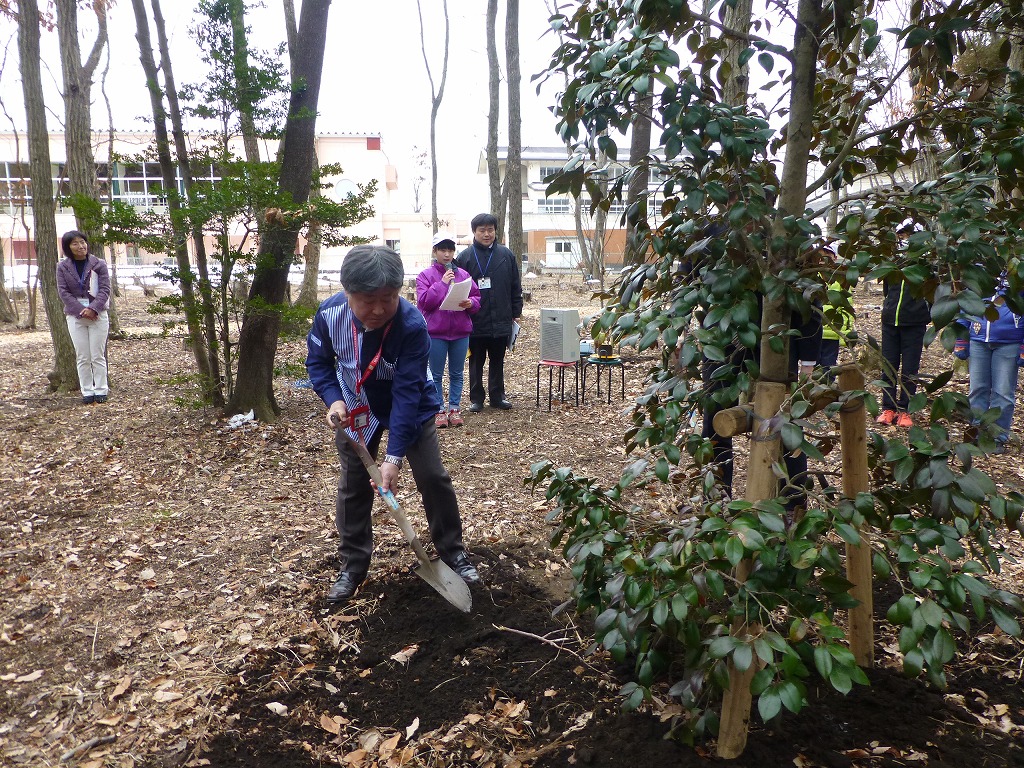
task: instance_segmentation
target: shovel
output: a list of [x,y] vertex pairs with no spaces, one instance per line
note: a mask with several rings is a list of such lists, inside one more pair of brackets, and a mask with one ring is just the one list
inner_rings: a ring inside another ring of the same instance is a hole
[[379,468],[364,445],[354,439],[345,431],[345,436],[359,457],[377,487],[379,495],[384,499],[405,538],[416,554],[420,566],[414,572],[444,597],[450,603],[464,612],[470,612],[472,605],[472,597],[467,583],[445,563],[441,560],[431,561],[414,531],[407,517],[391,491],[381,491],[382,478]]

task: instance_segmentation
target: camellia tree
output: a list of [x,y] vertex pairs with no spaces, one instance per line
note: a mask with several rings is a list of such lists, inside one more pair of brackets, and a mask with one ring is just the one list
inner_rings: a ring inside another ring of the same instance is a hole
[[[744,19],[742,3],[686,4],[679,0],[588,0],[551,18],[562,39],[550,68],[567,82],[557,107],[560,137],[577,148],[548,191],[588,196],[605,207],[625,198],[632,178],[653,169],[663,186],[629,205],[640,246],[596,328],[639,350],[660,349],[625,437],[633,458],[612,487],[545,461],[534,465],[532,483],[546,485],[559,545],[571,563],[577,609],[596,612],[596,639],[615,659],[634,661],[634,679],[622,690],[628,708],[667,692],[683,705],[675,732],[692,740],[717,731],[719,702],[738,670],[765,721],[807,705],[807,682],[816,676],[842,693],[868,680],[848,646],[843,612],[856,604],[843,564],[843,544],[870,546],[876,579],[892,579],[899,593],[888,609],[907,673],[944,685],[944,666],[955,657],[957,634],[989,620],[1018,637],[1021,600],[991,583],[1000,568],[1003,530],[1020,531],[1024,496],[1000,492],[977,464],[993,444],[993,413],[972,413],[964,395],[944,389],[952,373],[935,376],[910,402],[915,424],[908,432],[868,433],[869,492],[846,494],[829,482],[810,492],[806,509],[787,508],[784,491],[793,490],[780,454],[800,452],[819,462],[834,442],[834,416],[861,400],[878,413],[870,391],[836,392],[828,376],[790,381],[788,348],[793,314],[810,315],[826,302],[853,309],[828,283],[887,279],[930,301],[933,321],[926,340],[950,348],[963,330],[957,318],[988,313],[1001,274],[1008,280],[1007,304],[1021,313],[1024,283],[1021,175],[1024,169],[1024,78],[1010,66],[1020,21],[1000,2],[916,5],[906,26],[884,30],[885,9],[871,1],[825,5],[815,0],[787,3],[780,24]],[[749,396],[756,416],[751,456],[772,469],[768,491],[734,496],[719,480],[712,441],[695,430],[691,416],[714,400],[726,403]],[[604,190],[595,157],[618,157],[618,140],[643,102],[652,104],[653,150]],[[953,63],[968,38],[993,40],[1001,54],[993,66],[958,76]],[[861,66],[878,48],[905,59],[914,82]],[[821,265],[819,249],[831,207],[837,215],[837,265]],[[902,86],[913,108],[887,122],[877,106]],[[916,182],[909,173],[927,144],[938,160],[938,173]],[[701,360],[719,364],[711,382],[701,383]],[[892,178],[886,185],[853,185],[867,174]],[[913,233],[903,242],[895,233],[912,222]],[[980,425],[974,441],[965,427]]]

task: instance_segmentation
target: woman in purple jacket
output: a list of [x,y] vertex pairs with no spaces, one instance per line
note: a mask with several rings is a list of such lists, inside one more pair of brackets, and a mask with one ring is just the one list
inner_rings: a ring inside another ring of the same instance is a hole
[[[429,357],[429,369],[443,408],[435,417],[436,428],[456,427],[464,425],[459,408],[464,386],[464,372],[472,326],[471,316],[480,310],[480,291],[468,273],[454,264],[456,242],[453,235],[440,232],[433,237],[432,244],[433,263],[417,276],[417,305],[426,320],[431,346]],[[457,310],[440,308],[453,283],[470,280],[470,296],[461,302]],[[448,411],[444,410],[444,396],[442,382],[446,360],[448,364],[449,386]]]
[[68,327],[76,353],[78,375],[83,404],[104,403],[108,396],[107,366],[105,353],[109,326],[107,310],[111,287],[106,262],[89,253],[89,244],[84,234],[75,230],[64,233],[61,239],[62,251],[67,258],[58,263],[56,273],[58,294],[63,304]]

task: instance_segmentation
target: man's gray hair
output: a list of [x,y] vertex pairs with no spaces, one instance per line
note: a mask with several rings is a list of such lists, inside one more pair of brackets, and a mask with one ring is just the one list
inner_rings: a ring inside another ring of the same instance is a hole
[[401,289],[405,280],[404,266],[400,255],[390,248],[384,246],[360,245],[352,248],[344,258],[340,272],[340,281],[346,293],[370,293],[383,288]]

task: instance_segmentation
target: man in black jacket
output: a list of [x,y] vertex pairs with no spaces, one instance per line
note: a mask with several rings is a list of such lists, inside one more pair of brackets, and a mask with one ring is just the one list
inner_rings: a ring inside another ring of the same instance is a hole
[[[474,238],[473,244],[461,252],[456,260],[458,266],[468,271],[479,288],[481,296],[480,310],[473,318],[473,328],[469,342],[470,412],[481,412],[486,395],[492,407],[507,410],[513,407],[506,397],[504,378],[504,358],[513,328],[513,322],[519,320],[523,306],[520,265],[519,260],[510,249],[496,242],[497,218],[488,212],[474,216],[471,222]],[[486,357],[490,359],[486,390],[483,383],[483,370]]]

